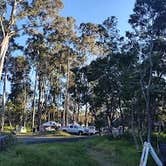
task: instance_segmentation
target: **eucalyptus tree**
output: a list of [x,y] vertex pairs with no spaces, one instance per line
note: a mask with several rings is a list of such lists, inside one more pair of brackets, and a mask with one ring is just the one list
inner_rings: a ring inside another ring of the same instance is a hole
[[118,44],[122,38],[121,38],[119,34],[119,30],[117,28],[117,19],[115,16],[111,16],[104,20],[101,24],[85,23],[80,24],[80,27],[79,27],[81,34],[80,38],[82,44],[80,49],[83,48],[87,48],[85,49],[88,53],[88,50],[90,54],[100,56],[105,56],[114,51],[117,51],[118,47]]
[[82,106],[86,109],[84,110],[85,114],[85,118],[84,122],[85,126],[87,126],[88,120],[88,109],[89,93],[90,89],[88,81],[86,75],[86,71],[87,67],[81,67],[83,68],[77,67],[75,68],[73,68],[72,71],[74,74],[73,84],[70,87],[69,92],[71,96],[74,101],[74,105],[75,105],[74,109],[73,120],[74,121],[80,122],[79,118],[80,114],[80,110]]
[[107,123],[109,127],[112,127],[112,123],[117,113],[118,104],[118,100],[119,78],[119,72],[115,66],[116,64],[115,57],[111,55],[104,58],[99,58],[95,61],[90,64],[87,68],[86,76],[91,85],[92,89],[90,93],[90,100],[89,102],[92,108],[94,108],[94,115],[96,116],[98,113],[98,109],[95,110],[95,106],[97,108],[100,108],[101,111],[105,113],[105,115],[107,118]]
[[39,17],[46,20],[49,16],[57,15],[59,8],[62,8],[63,4],[60,0],[54,0],[56,1],[48,0],[44,0],[46,1],[40,0],[35,0],[31,1],[27,0],[1,0],[0,3],[0,24],[1,29],[0,31],[2,35],[0,38],[0,79],[2,73],[5,57],[9,46],[10,40],[18,35],[25,30],[29,29],[30,27],[34,27],[38,26],[34,20],[38,17]]
[[[69,107],[69,95],[68,91],[72,83],[76,84],[78,83],[74,82],[69,78],[72,78],[76,73],[71,72],[71,68],[78,67],[83,64],[84,64],[86,59],[89,58],[86,56],[90,54],[97,55],[106,55],[113,50],[115,50],[116,42],[119,38],[118,34],[118,30],[116,28],[117,21],[115,17],[110,17],[103,22],[103,24],[84,23],[80,24],[79,31],[79,33],[77,33],[74,27],[75,26],[74,21],[72,18],[67,18],[66,23],[64,21],[63,25],[64,28],[60,30],[55,32],[55,36],[52,35],[54,33],[51,33],[51,40],[55,40],[57,43],[57,38],[58,34],[60,36],[59,40],[62,44],[61,50],[60,53],[60,58],[63,63],[61,63],[64,70],[67,75],[66,85],[65,106],[65,116],[67,116],[67,111]],[[79,93],[74,97],[78,98]],[[58,28],[58,24],[62,26],[62,25],[58,23],[56,25]],[[65,122],[67,124],[66,120],[69,118],[66,118]],[[79,109],[79,104],[78,106],[78,111]],[[62,41],[62,37],[63,35],[63,39]],[[54,39],[56,36],[56,40]],[[67,26],[67,31],[66,29]]]
[[26,32],[33,32],[37,29],[43,26],[43,23],[46,24],[46,22],[50,22],[51,20],[47,18],[49,18],[55,16],[58,14],[59,9],[63,7],[63,3],[59,0],[51,1],[53,0],[45,0],[47,1],[39,0],[35,0],[31,1],[27,0],[4,0],[0,1],[0,31],[1,35],[0,40],[0,79],[2,73],[5,57],[7,52],[10,47],[10,42],[14,41],[15,38],[21,37],[22,40],[24,35],[28,33]]
[[[74,88],[73,97],[77,100],[82,100],[83,103],[89,103],[93,109],[94,113],[93,113],[95,116],[97,110],[96,109],[101,107],[107,105],[107,110],[111,110],[110,109],[110,104],[108,104],[108,100],[110,103],[110,98],[107,96],[112,95],[113,95],[113,91],[111,94],[110,88],[113,84],[110,83],[111,78],[110,74],[114,75],[111,73],[110,66],[107,65],[109,63],[107,55],[111,54],[111,53],[119,51],[120,46],[117,45],[119,44],[122,39],[118,33],[118,30],[116,26],[117,24],[117,19],[114,17],[109,17],[101,24],[83,23],[80,25],[81,35],[80,37],[82,44],[81,46],[87,48],[83,51],[88,52],[92,55],[96,55],[102,57],[93,62],[88,66],[78,69],[78,72],[76,72],[75,86]],[[81,95],[74,95],[78,90],[80,94]],[[88,85],[87,87],[85,84],[85,80],[88,80],[86,81]],[[82,77],[82,75],[85,79],[83,82]],[[108,115],[110,111],[108,111]],[[86,95],[86,100],[85,98]],[[92,97],[87,97],[90,96]],[[88,100],[90,101],[85,101]]]
[[[48,54],[48,48],[46,45],[45,40],[43,35],[39,31],[39,34],[32,34],[31,38],[30,36],[27,42],[28,45],[26,49],[25,48],[25,52],[29,60],[29,61],[32,65],[32,69],[34,72],[35,73],[34,87],[32,106],[33,106],[32,117],[32,125],[34,128],[35,124],[35,115],[37,115],[37,122],[39,127],[41,123],[41,119],[44,105],[45,88],[47,75],[47,61],[49,61]],[[37,112],[36,109],[36,103],[38,106]],[[38,93],[38,97],[36,96]],[[38,101],[37,103],[35,102]]]
[[15,124],[19,122],[20,125],[22,125],[26,126],[26,122],[28,106],[28,99],[29,97],[30,99],[32,91],[31,93],[29,74],[30,72],[30,65],[24,56],[16,56],[18,57],[14,57],[10,58],[9,70],[10,74],[11,88],[11,92],[9,95],[9,101],[11,101],[14,106],[16,111],[17,119],[18,120]]
[[[51,97],[53,101],[49,104],[53,103],[57,106],[56,95],[59,95],[60,91],[60,81],[66,79],[65,98],[65,104],[64,123],[67,123],[69,97],[68,92],[70,81],[71,83],[70,77],[72,77],[70,69],[71,69],[71,66],[78,66],[81,62],[82,57],[78,53],[76,48],[77,44],[77,38],[76,34],[75,29],[74,19],[69,17],[65,18],[57,15],[50,17],[51,21],[44,23],[42,29],[31,29],[28,33],[30,37],[27,42],[28,46],[25,51],[28,56],[33,64],[38,74],[39,81],[38,86],[39,84],[39,99],[38,104],[40,103],[41,93],[41,88],[40,83],[47,82],[49,86],[43,86],[43,93],[45,93],[45,88],[48,87],[48,92],[47,96]],[[40,109],[40,105],[38,105],[38,111],[39,115],[38,119],[40,119],[38,123],[40,126],[41,122],[41,115],[42,110]],[[40,80],[42,77],[42,81]]]
[[[132,26],[134,31],[132,35],[132,41],[138,53],[140,66],[140,77],[141,83],[142,93],[144,97],[146,105],[146,111],[148,123],[147,130],[148,134],[147,135],[147,140],[150,141],[152,129],[152,110],[153,106],[152,97],[152,90],[153,82],[157,74],[158,75],[159,73],[161,80],[165,74],[165,51],[162,46],[165,42],[165,32],[166,28],[165,21],[166,17],[165,13],[166,9],[165,7],[166,5],[166,1],[164,0],[154,1],[156,0],[137,0],[135,4],[134,11],[133,9],[134,12],[130,17],[129,21]],[[156,45],[156,43],[162,43],[162,45]],[[154,64],[157,59],[158,64]],[[157,72],[157,65],[159,70]],[[161,67],[158,66],[162,66],[161,70]]]
[[[83,23],[80,27],[80,29],[79,34],[76,30],[75,25],[75,21],[73,18],[69,17],[65,18],[61,17],[59,17],[58,21],[56,21],[52,22],[52,25],[47,28],[48,38],[48,40],[52,49],[52,52],[55,52],[55,56],[53,56],[56,64],[58,62],[57,60],[59,59],[60,66],[62,74],[64,74],[64,78],[66,79],[65,101],[64,105],[65,109],[65,114],[64,119],[66,125],[68,120],[67,115],[69,111],[70,101],[69,101],[70,96],[68,92],[70,87],[71,85],[72,87],[74,74],[72,71],[72,68],[79,67],[79,66],[84,64],[86,60],[87,56],[85,56],[89,53],[96,51],[97,50],[93,48],[94,44],[93,43],[97,37],[96,31],[90,35],[85,32],[84,33]],[[97,46],[97,42],[95,42],[95,47],[99,50]],[[96,25],[92,24],[91,24],[93,28]]]
[[71,66],[74,66],[72,67],[79,65],[80,62],[78,62],[79,56],[76,49],[77,45],[77,36],[75,30],[75,21],[73,18],[69,17],[65,18],[61,17],[60,16],[58,22],[56,22],[56,21],[52,23],[52,28],[49,29],[50,33],[49,32],[48,38],[49,42],[50,42],[53,49],[55,62],[54,63],[57,67],[58,69],[60,66],[60,71],[66,81],[65,95],[64,108],[64,118],[63,122],[66,126],[68,124],[69,102],[70,102],[68,90],[71,82],[73,80],[69,79],[72,77],[71,72]]
[[2,105],[1,120],[1,131],[3,132],[4,131],[5,117],[6,108],[7,98],[7,90],[6,92],[7,86],[7,78],[8,80],[7,76],[8,78],[7,71],[8,73],[7,68],[7,63],[6,61],[4,71],[2,77],[3,84],[2,88],[3,86],[2,101]]

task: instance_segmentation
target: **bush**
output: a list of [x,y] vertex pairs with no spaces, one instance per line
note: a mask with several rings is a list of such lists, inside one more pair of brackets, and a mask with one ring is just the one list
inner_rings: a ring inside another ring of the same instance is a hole
[[0,150],[4,150],[12,145],[13,145],[17,142],[15,136],[9,133],[8,134],[4,133],[6,134],[1,133],[1,136],[6,136],[3,138],[2,139],[0,143]]

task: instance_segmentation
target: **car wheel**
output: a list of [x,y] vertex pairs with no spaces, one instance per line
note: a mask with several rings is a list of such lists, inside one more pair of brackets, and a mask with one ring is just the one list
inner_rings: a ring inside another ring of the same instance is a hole
[[63,132],[68,132],[65,130],[63,130]]

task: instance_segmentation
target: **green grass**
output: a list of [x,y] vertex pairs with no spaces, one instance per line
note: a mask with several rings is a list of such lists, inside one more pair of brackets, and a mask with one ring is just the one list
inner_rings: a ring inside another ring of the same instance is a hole
[[97,166],[97,162],[96,162],[90,158],[86,152],[86,149],[81,145],[83,144],[78,143],[72,144],[74,143],[68,143],[64,144],[51,144],[31,145],[19,145],[11,149],[6,152],[0,154],[0,166],[84,166],[85,164],[88,166]]
[[[103,138],[105,139],[99,141],[93,142],[91,142],[91,151],[95,153],[95,152],[101,152],[99,153],[97,154],[100,155],[100,153],[104,156],[105,160],[107,160],[107,163],[110,163],[110,165],[115,166],[134,166],[139,165],[139,162],[141,153],[137,152],[134,145],[125,140],[111,140]],[[97,156],[96,157],[97,159]]]
[[[134,145],[125,140],[111,140],[104,137],[100,137],[73,143],[66,143],[62,144],[58,143],[50,144],[25,145],[18,145],[10,149],[5,152],[0,152],[0,166],[111,166],[135,166],[139,165],[140,153],[136,151]],[[152,166],[152,164],[147,165]]]

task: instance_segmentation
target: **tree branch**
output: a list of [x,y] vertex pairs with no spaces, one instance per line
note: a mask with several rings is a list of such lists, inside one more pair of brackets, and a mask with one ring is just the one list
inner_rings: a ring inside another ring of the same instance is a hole
[[149,73],[150,71],[149,75],[148,88],[150,87],[152,79],[152,66],[153,68],[152,57],[153,45],[153,41],[151,41],[150,51],[149,54],[149,59],[150,69]]
[[11,25],[13,25],[15,21],[15,18],[14,17],[16,12],[17,2],[18,1],[14,0],[12,7],[11,13],[9,21],[8,29],[10,29]]
[[0,23],[3,35],[4,38],[5,36],[5,32],[3,22],[2,17],[0,17]]

